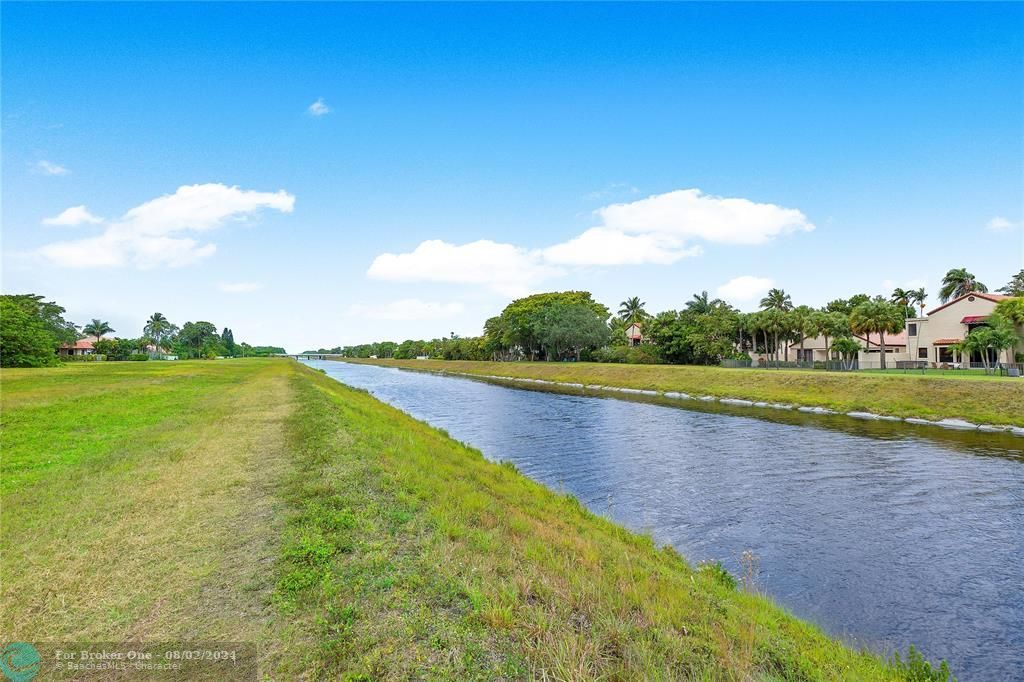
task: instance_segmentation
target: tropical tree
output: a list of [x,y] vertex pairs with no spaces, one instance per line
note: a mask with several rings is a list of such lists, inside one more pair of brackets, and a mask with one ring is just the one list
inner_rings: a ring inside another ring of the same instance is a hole
[[1013,276],[1008,284],[998,290],[998,291],[1007,295],[1018,297],[1024,296],[1024,269],[1023,269]]
[[906,326],[906,321],[915,312],[912,304],[915,300],[915,292],[912,290],[908,290],[897,287],[892,293],[890,299],[891,303],[900,306],[903,311],[904,319],[904,326]]
[[1010,321],[1017,326],[1024,326],[1024,296],[1019,296],[1000,301],[996,306],[994,313]]
[[843,365],[843,369],[852,370],[854,361],[857,355],[862,348],[858,342],[851,337],[847,336],[842,336],[834,340],[832,346],[832,350],[839,354],[842,359]]
[[709,299],[708,291],[704,290],[699,294],[693,294],[691,300],[686,303],[686,311],[695,314],[705,314],[725,303],[720,299]]
[[858,305],[852,312],[850,318],[850,325],[853,332],[865,334],[870,342],[870,333],[877,333],[879,337],[880,359],[880,366],[881,370],[886,370],[886,356],[885,333],[896,334],[904,328],[904,319],[899,307],[879,297],[869,301]]
[[82,328],[82,332],[87,335],[96,337],[98,343],[104,334],[113,333],[115,330],[110,326],[108,322],[93,318],[90,323],[86,325]]
[[645,302],[640,301],[639,297],[631,297],[620,303],[620,307],[618,311],[618,317],[628,325],[636,322],[640,322],[650,317],[644,308]]
[[772,288],[760,302],[760,307],[765,310],[772,309],[782,311],[787,311],[793,308],[791,296],[781,289],[776,288]]
[[963,341],[957,344],[958,350],[969,356],[975,354],[980,356],[986,373],[990,370],[989,358],[991,353],[998,363],[998,354],[1004,350],[1014,348],[1019,340],[1012,322],[994,313],[988,317],[984,326],[978,327],[971,331]]
[[798,337],[800,345],[800,353],[801,359],[804,354],[805,348],[805,339],[809,336],[816,336],[818,330],[815,317],[815,311],[807,305],[802,305],[795,308],[791,314],[792,328]]
[[924,317],[924,305],[927,298],[925,287],[921,287],[910,291],[910,301],[920,309],[920,315]]
[[948,271],[942,280],[942,285],[939,292],[939,298],[944,303],[952,299],[958,298],[972,292],[986,293],[988,289],[984,284],[978,281],[975,276],[964,268],[956,268]]
[[153,340],[156,345],[162,345],[175,327],[162,313],[156,312],[149,317],[143,330],[144,334]]
[[848,336],[850,332],[849,319],[847,315],[835,312],[826,312],[820,311],[813,314],[812,319],[812,323],[816,334],[823,336],[825,343],[825,353],[826,359],[831,359],[831,354],[830,339],[834,339],[842,336]]
[[773,338],[773,349],[776,362],[780,361],[779,350],[780,352],[779,338],[781,335],[784,339],[790,329],[790,322],[785,311],[775,308],[770,308],[761,312],[761,320],[762,328],[766,334],[770,333]]

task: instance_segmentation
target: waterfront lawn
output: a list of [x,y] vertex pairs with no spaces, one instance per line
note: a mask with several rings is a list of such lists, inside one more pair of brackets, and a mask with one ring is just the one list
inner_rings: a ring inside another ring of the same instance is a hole
[[426,360],[347,360],[352,361],[423,370],[523,378],[664,391],[678,391],[697,396],[708,395],[807,406],[819,406],[843,412],[862,411],[895,416],[931,419],[958,418],[981,424],[1024,426],[1024,379],[986,376],[955,377],[942,375],[871,372],[844,373],[807,370],[778,370],[669,365],[636,365],[600,363],[494,362]]
[[3,479],[2,590],[1,632],[7,638],[94,641],[252,641],[260,645],[263,675],[267,679],[595,679],[873,680],[898,679],[898,673],[875,656],[850,650],[757,596],[733,588],[717,571],[691,568],[680,556],[585,510],[575,499],[548,490],[405,414],[290,360],[236,360],[211,362],[92,364],[65,368],[3,371]]

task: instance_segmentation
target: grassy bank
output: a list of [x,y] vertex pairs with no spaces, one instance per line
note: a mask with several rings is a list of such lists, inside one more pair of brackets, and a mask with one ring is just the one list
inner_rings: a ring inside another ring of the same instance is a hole
[[843,412],[860,411],[903,417],[918,417],[927,419],[962,418],[975,423],[1024,426],[1024,380],[986,377],[964,377],[871,373],[838,373],[817,371],[738,369],[694,366],[524,362],[510,363],[426,360],[351,360],[351,361],[422,370],[456,372],[665,391],[808,406],[820,406]]
[[258,643],[264,678],[434,679],[665,679],[882,680],[902,677],[874,656],[852,651],[757,596],[737,589],[718,570],[690,568],[678,555],[584,510],[573,498],[554,493],[375,399],[288,360],[241,360],[214,362],[92,364],[52,369],[3,371],[2,600],[0,632],[6,639],[122,641],[139,640],[244,641]]

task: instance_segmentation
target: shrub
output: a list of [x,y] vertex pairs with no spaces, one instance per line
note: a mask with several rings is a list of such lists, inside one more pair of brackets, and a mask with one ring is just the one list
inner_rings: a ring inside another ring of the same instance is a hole
[[126,358],[130,361],[149,361],[149,356],[144,353],[132,353]]
[[956,678],[952,677],[947,663],[944,659],[936,669],[912,644],[908,651],[906,660],[901,659],[899,652],[894,653],[892,663],[894,668],[901,674],[901,678],[910,682],[956,682]]
[[641,364],[659,364],[664,363],[656,347],[652,345],[642,345],[633,347],[621,346],[613,346],[601,348],[593,352],[592,358],[595,362]]

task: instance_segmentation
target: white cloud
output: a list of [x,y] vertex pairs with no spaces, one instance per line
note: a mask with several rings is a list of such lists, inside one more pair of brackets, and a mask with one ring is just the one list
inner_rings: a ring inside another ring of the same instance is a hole
[[530,286],[539,281],[560,274],[561,270],[542,264],[538,254],[513,245],[484,240],[461,245],[457,245],[438,240],[429,240],[423,242],[410,253],[397,254],[387,253],[377,256],[366,274],[373,279],[410,282],[423,281],[484,285],[504,295],[517,296],[528,292]]
[[457,302],[446,303],[434,302],[425,302],[415,298],[398,300],[380,305],[355,304],[350,307],[349,316],[378,320],[408,321],[419,320],[436,320],[452,318],[462,313],[464,309],[464,304]]
[[314,117],[319,117],[325,115],[331,111],[330,107],[325,104],[324,99],[320,97],[308,107],[307,112]]
[[774,280],[770,278],[759,277],[748,275],[743,275],[730,280],[716,289],[717,296],[731,302],[744,302],[754,300],[762,296],[774,286]]
[[996,232],[1004,232],[1009,231],[1016,227],[1016,224],[1004,217],[1000,216],[995,216],[985,225],[988,230]]
[[46,225],[55,226],[77,226],[84,223],[91,224],[100,224],[104,219],[91,214],[84,204],[79,206],[69,207],[56,216],[44,219],[42,223]]
[[221,292],[235,294],[241,294],[254,292],[263,288],[262,284],[254,282],[237,282],[235,283],[222,283],[218,284],[218,288]]
[[619,230],[602,227],[595,227],[566,242],[542,250],[543,259],[550,263],[564,265],[593,265],[597,266],[636,265],[648,263],[668,265],[688,256],[700,255],[702,249],[698,246],[686,247],[681,240],[670,235],[656,234],[629,235]]
[[815,227],[801,211],[766,203],[757,203],[741,198],[726,198],[703,194],[699,189],[685,189],[652,196],[635,202],[614,204],[597,210],[596,214],[601,218],[605,227],[620,230],[627,233],[672,235],[684,239],[699,238],[710,242],[733,244],[761,244],[777,236],[800,231],[811,231]]
[[108,225],[103,233],[94,237],[53,243],[39,249],[40,254],[57,265],[78,268],[133,265],[143,270],[163,266],[175,267],[194,263],[210,256],[216,251],[216,244],[201,244],[181,233],[210,231],[230,220],[244,221],[265,207],[290,214],[294,207],[294,196],[284,191],[264,192],[245,190],[214,183],[181,187],[173,194],[161,196],[130,209],[119,220]]
[[34,167],[37,172],[45,175],[56,176],[62,176],[70,174],[71,171],[65,167],[47,160],[39,160]]
[[433,240],[422,242],[413,252],[401,254],[384,253],[375,259],[368,272],[371,278],[399,281],[425,281],[483,285],[504,294],[521,295],[545,279],[564,274],[563,267],[640,265],[645,264],[667,265],[702,253],[702,247],[694,241],[730,244],[762,244],[780,235],[813,230],[814,226],[801,211],[739,198],[727,198],[705,195],[697,188],[670,192],[629,203],[612,204],[594,212],[602,223],[564,242],[533,250],[486,240],[459,245]]

